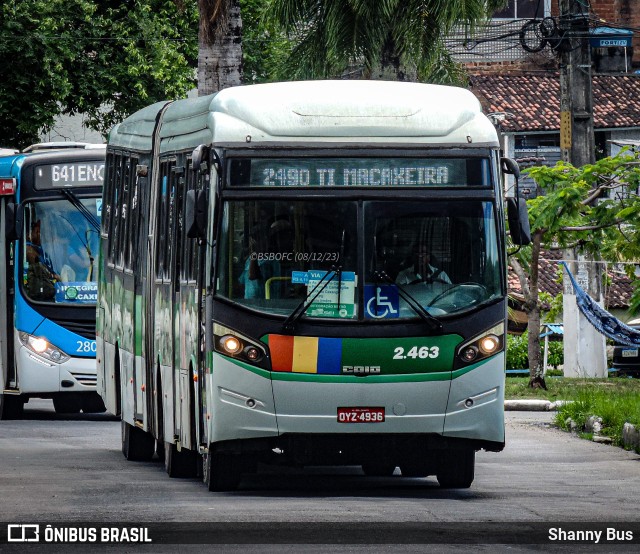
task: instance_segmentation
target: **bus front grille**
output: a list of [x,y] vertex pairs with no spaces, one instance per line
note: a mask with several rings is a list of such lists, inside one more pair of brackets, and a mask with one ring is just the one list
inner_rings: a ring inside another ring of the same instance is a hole
[[97,378],[95,374],[94,375],[81,373],[77,373],[71,372],[71,375],[82,385],[95,387],[97,383]]

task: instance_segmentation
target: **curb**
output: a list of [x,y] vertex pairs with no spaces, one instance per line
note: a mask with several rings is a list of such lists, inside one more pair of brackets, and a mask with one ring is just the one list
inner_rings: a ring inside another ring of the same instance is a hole
[[505,411],[556,411],[561,406],[569,402],[560,400],[553,402],[548,400],[526,399],[520,399],[516,400],[504,400],[504,407]]

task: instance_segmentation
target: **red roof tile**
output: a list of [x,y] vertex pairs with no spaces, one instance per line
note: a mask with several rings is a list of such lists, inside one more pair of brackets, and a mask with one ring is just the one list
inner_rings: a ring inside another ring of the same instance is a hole
[[[539,269],[539,291],[548,293],[555,297],[563,292],[562,278],[558,278],[559,268],[559,261],[563,258],[560,252],[543,251],[540,258]],[[628,309],[631,296],[634,290],[631,279],[622,273],[608,269],[609,283],[605,290],[605,309]],[[508,286],[509,292],[521,297],[521,286],[518,278],[513,270],[509,267],[508,278]]]
[[[470,78],[472,91],[479,97],[487,112],[505,112],[512,114],[499,123],[502,130],[507,132],[522,131],[558,131],[560,126],[560,115],[559,100],[560,90],[558,74],[549,73],[539,75],[489,74],[475,75]],[[630,74],[621,75],[593,75],[593,84],[594,124],[596,128],[640,127],[640,75]]]

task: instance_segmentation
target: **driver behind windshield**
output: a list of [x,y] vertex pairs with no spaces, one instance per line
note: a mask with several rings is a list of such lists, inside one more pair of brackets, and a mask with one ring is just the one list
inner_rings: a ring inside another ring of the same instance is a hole
[[396,283],[402,285],[411,285],[421,283],[431,284],[436,282],[448,284],[452,283],[448,275],[443,270],[438,268],[432,264],[432,257],[425,244],[421,242],[413,251],[411,265],[400,271],[395,280]]

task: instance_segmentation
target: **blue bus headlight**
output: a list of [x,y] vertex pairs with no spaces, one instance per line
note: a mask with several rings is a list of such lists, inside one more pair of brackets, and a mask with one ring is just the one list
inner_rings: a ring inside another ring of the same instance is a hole
[[63,363],[71,358],[61,350],[51,344],[44,338],[31,335],[25,332],[19,332],[19,337],[20,341],[28,350],[49,361],[57,363]]

